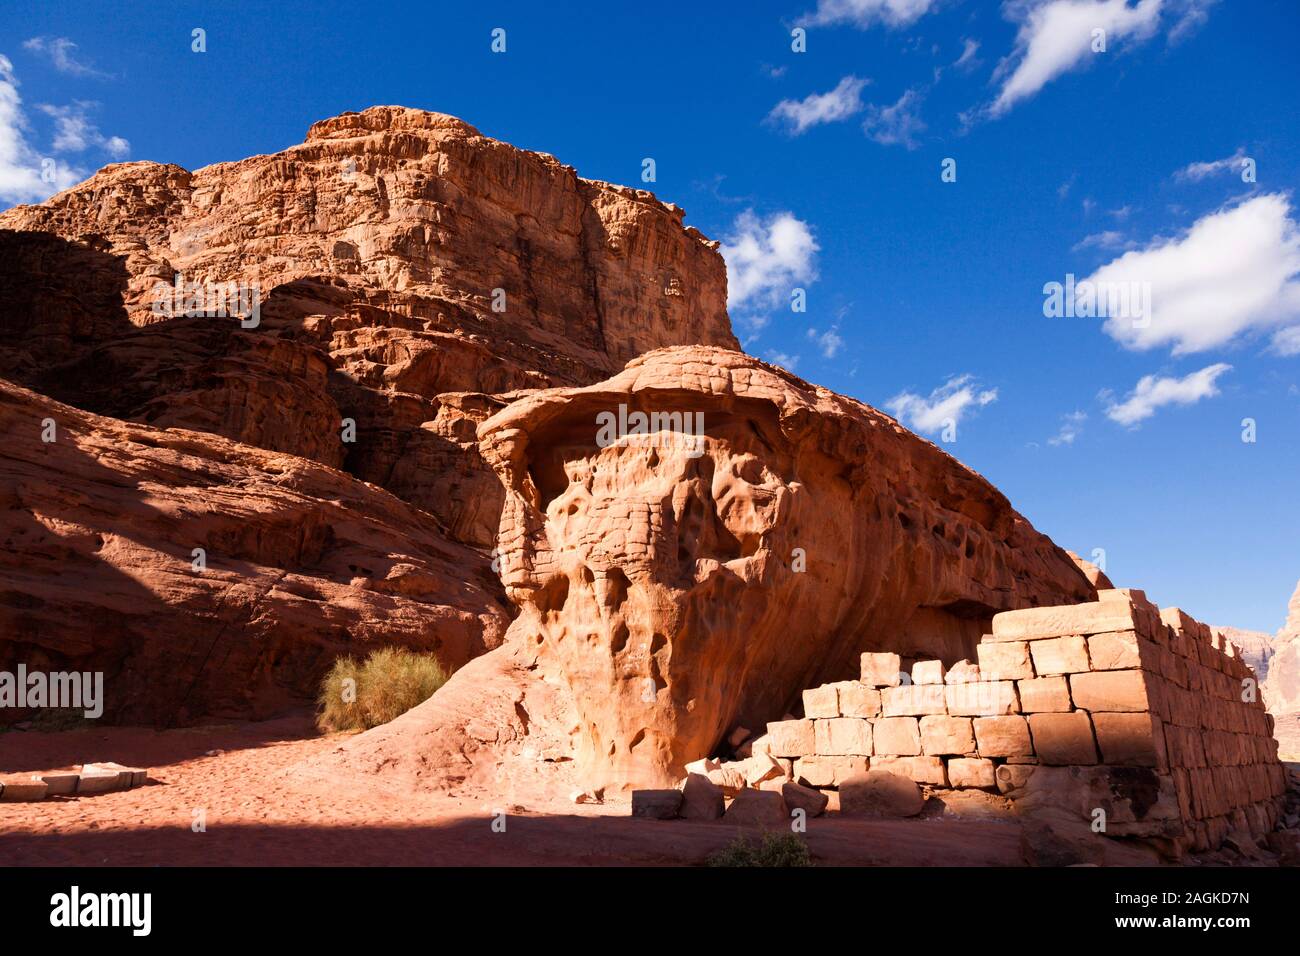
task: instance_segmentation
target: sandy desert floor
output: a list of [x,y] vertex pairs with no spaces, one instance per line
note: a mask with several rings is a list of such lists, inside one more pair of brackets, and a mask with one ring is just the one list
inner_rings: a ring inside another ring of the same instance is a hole
[[[732,840],[741,829],[721,822],[652,821],[629,818],[626,797],[591,806],[558,801],[548,805],[495,808],[480,797],[389,792],[347,781],[306,781],[289,771],[296,764],[339,745],[339,737],[318,737],[306,715],[258,723],[237,723],[167,731],[111,726],[54,733],[9,731],[0,735],[0,769],[21,772],[106,760],[150,768],[150,784],[131,791],[32,803],[0,803],[0,854],[8,865],[695,865]],[[819,864],[1021,865],[1020,827],[1013,819],[944,816],[939,806],[927,818],[899,821],[828,817],[809,821],[808,844]],[[505,833],[492,831],[495,809],[507,810]],[[195,812],[201,809],[207,830],[194,831]]]

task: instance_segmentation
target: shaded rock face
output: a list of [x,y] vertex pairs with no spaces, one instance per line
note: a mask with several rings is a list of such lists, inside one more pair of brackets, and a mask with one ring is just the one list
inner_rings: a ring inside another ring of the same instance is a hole
[[[642,191],[585,180],[556,159],[489,139],[455,117],[396,107],[379,107],[315,123],[304,143],[276,154],[189,170],[144,162],[113,165],[40,206],[19,206],[0,215],[0,376],[88,410],[166,427],[195,428],[348,470],[434,511],[454,536],[481,547],[490,546],[500,494],[473,446],[472,429],[494,409],[489,400],[460,397],[599,381],[641,352],[664,345],[702,343],[736,347],[725,312],[725,267],[714,243],[682,224],[683,212]],[[227,316],[174,317],[156,307],[177,274],[209,291],[231,282],[259,294],[260,323],[252,329]],[[457,464],[430,489],[414,476],[451,457]],[[341,441],[341,420],[356,421],[356,442]]]
[[[0,459],[0,610],[0,669],[103,671],[106,719],[172,724],[203,715],[265,716],[295,697],[312,696],[322,671],[338,656],[389,643],[434,652],[452,668],[500,644],[510,618],[486,563],[470,548],[448,540],[432,517],[382,490],[305,459],[255,448],[193,431],[166,431],[85,413],[0,381],[0,426],[7,438]],[[195,548],[203,549],[202,567],[195,567]]]
[[[794,704],[801,688],[849,675],[862,651],[884,649],[954,661],[969,656],[997,610],[1091,600],[1096,590],[1067,554],[1034,530],[989,483],[878,411],[809,384],[740,353],[714,348],[677,348],[649,352],[607,382],[585,388],[541,391],[520,399],[478,427],[481,447],[507,489],[498,545],[507,594],[521,609],[508,638],[535,650],[541,671],[569,686],[578,717],[574,748],[585,784],[656,786],[681,778],[686,762],[711,753],[729,727],[777,719]],[[694,438],[665,431],[608,443],[600,435],[601,415],[620,415],[635,413],[682,414],[681,432],[702,413],[703,433]]]

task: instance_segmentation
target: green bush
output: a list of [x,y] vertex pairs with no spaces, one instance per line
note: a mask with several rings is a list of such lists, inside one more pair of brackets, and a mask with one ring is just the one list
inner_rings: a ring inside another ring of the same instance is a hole
[[339,658],[323,680],[317,700],[320,709],[317,718],[317,725],[323,731],[363,730],[388,722],[427,699],[447,681],[449,675],[434,655],[417,653],[397,648],[385,648],[372,652],[362,664],[350,657]]
[[806,843],[793,833],[779,834],[768,833],[764,835],[761,844],[754,844],[745,836],[739,836],[724,848],[708,857],[707,864],[712,867],[808,867],[813,865]]

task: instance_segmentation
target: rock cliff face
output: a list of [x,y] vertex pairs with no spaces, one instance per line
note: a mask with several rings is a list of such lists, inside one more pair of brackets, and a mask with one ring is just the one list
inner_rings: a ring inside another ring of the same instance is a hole
[[[478,452],[476,427],[526,389],[597,382],[646,349],[681,343],[736,344],[725,312],[726,276],[716,245],[683,224],[683,212],[646,192],[582,179],[555,158],[493,141],[454,117],[379,106],[316,123],[304,143],[280,153],[190,170],[147,162],[113,165],[40,206],[20,206],[0,214],[0,379],[34,390],[5,387],[6,430],[16,437],[0,450],[0,492],[7,496],[0,660],[107,669],[112,718],[172,722],[208,713],[263,714],[288,694],[308,693],[333,656],[384,642],[436,648],[453,667],[498,642],[511,612],[489,563],[505,492]],[[192,547],[208,549],[209,571],[186,571]],[[59,439],[40,442],[43,419],[57,422]]]
[[[736,346],[725,311],[725,267],[714,243],[682,224],[683,212],[646,192],[582,179],[558,160],[492,140],[454,117],[395,107],[378,107],[316,123],[304,143],[279,153],[196,170],[152,163],[117,164],[39,206],[20,206],[0,215],[0,375],[94,412],[170,427],[198,428],[253,445],[308,457],[388,487],[438,515],[460,540],[489,547],[501,494],[473,450],[472,430],[494,407],[490,399],[463,395],[596,382],[642,351],[674,343]],[[179,316],[196,304],[195,289],[203,293],[204,312],[260,310],[243,323],[224,315]],[[450,458],[457,464],[428,486],[416,476]],[[342,438],[342,419],[356,422],[355,442]]]
[[261,716],[315,691],[320,675],[336,657],[390,643],[434,652],[452,668],[500,644],[510,617],[484,556],[447,538],[434,518],[384,491],[314,462],[192,431],[163,430],[86,413],[0,381],[0,428],[6,437],[0,460],[0,669],[103,671],[106,720],[174,724],[205,715]]
[[[734,351],[698,347],[658,350],[635,360],[611,380],[590,387],[533,392],[479,426],[482,449],[507,488],[499,544],[506,593],[521,608],[507,639],[533,649],[542,672],[568,686],[578,715],[575,742],[579,774],[588,785],[664,783],[682,778],[684,762],[709,754],[736,723],[759,728],[796,704],[800,688],[852,674],[861,651],[884,649],[951,662],[970,656],[994,613],[1008,609],[1090,600],[1096,590],[1068,554],[1039,534],[983,479],[883,414]],[[608,431],[610,423],[631,423],[622,438]],[[638,428],[638,413],[659,424]]]
[[1300,714],[1300,584],[1289,601],[1287,621],[1274,637],[1274,652],[1269,664],[1268,676],[1263,689],[1266,703],[1274,714]]

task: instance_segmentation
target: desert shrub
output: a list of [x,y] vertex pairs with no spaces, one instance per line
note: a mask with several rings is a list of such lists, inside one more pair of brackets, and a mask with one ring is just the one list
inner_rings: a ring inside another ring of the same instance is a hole
[[759,844],[752,843],[745,835],[739,836],[723,849],[709,856],[707,862],[710,867],[805,867],[812,866],[811,857],[805,842],[793,833],[779,834],[767,833]]
[[384,648],[373,652],[360,664],[350,656],[338,659],[323,680],[317,700],[319,707],[317,725],[322,731],[363,730],[388,722],[427,699],[447,681],[449,675],[434,655],[418,653],[398,648]]

